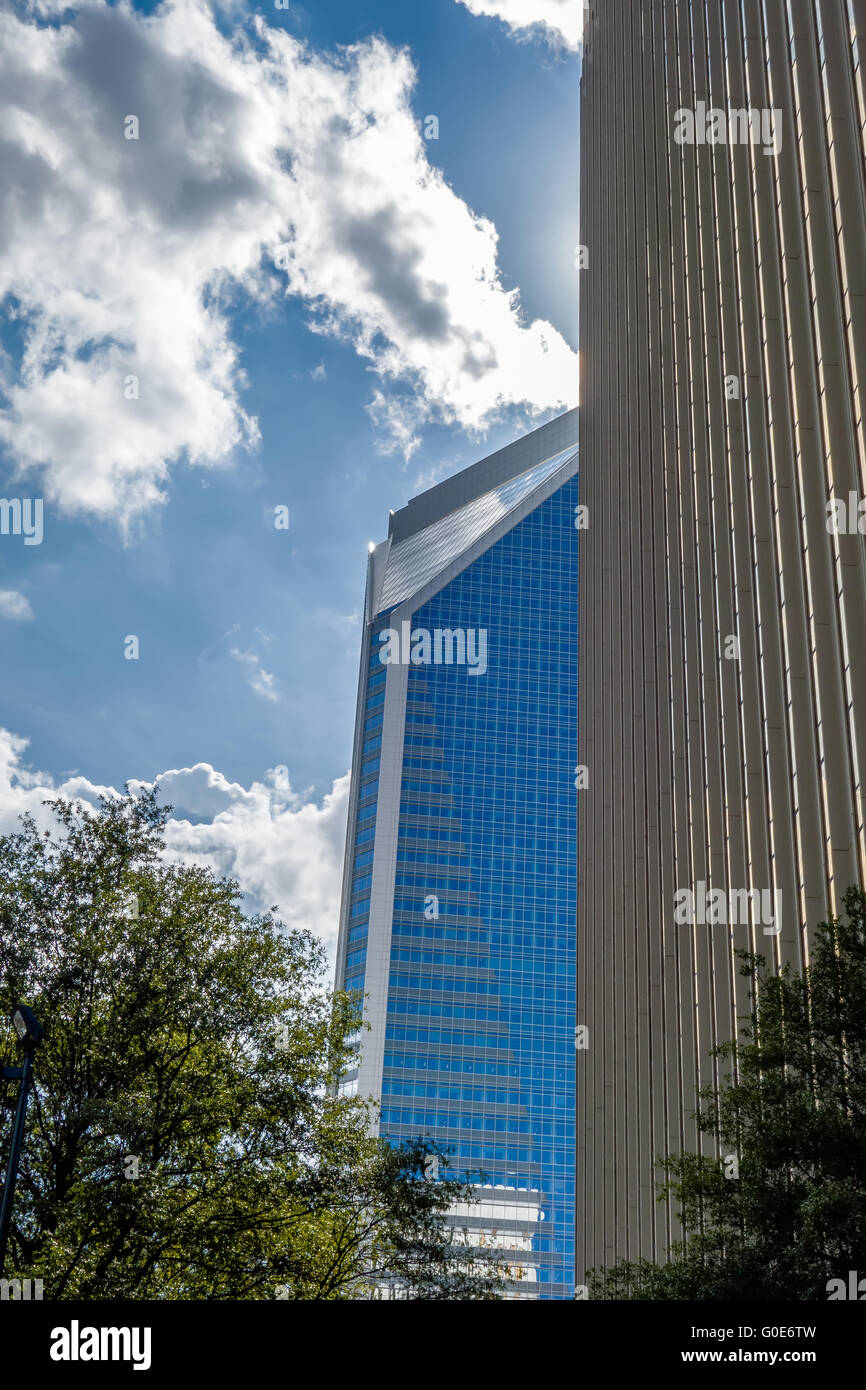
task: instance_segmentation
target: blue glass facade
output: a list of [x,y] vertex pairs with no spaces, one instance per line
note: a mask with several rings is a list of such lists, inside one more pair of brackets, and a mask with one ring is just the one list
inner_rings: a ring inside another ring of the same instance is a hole
[[[487,629],[488,670],[474,676],[465,665],[418,665],[409,667],[381,1102],[381,1133],[394,1139],[429,1134],[453,1151],[452,1168],[471,1177],[481,1169],[492,1184],[540,1193],[544,1217],[536,1237],[538,1297],[569,1298],[573,1291],[574,1207],[574,1076],[577,698],[577,479],[571,480],[534,510],[413,615],[413,629]],[[371,646],[367,711],[381,667],[375,634]],[[357,845],[355,884],[363,882],[363,845]],[[362,983],[362,968],[346,976],[347,987]],[[365,801],[363,764],[358,828]]]
[[574,1083],[578,570],[577,413],[575,409],[413,499],[390,517],[388,538],[370,549],[337,967],[337,984],[358,992],[364,1025],[340,1089],[377,1099],[380,1134],[388,1140],[430,1137],[450,1153],[450,1169],[475,1186],[477,1202],[455,1208],[450,1217],[469,1246],[495,1247],[512,1274],[506,1297],[568,1299],[574,1290]]

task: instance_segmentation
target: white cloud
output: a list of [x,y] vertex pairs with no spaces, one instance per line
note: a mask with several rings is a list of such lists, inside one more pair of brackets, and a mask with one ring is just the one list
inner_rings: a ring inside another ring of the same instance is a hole
[[278,702],[280,698],[277,688],[278,682],[277,677],[263,668],[257,655],[251,651],[243,651],[237,648],[230,648],[231,657],[247,668],[247,682],[252,690],[261,697],[273,702]]
[[[176,807],[166,829],[167,855],[174,862],[197,863],[238,879],[254,910],[277,904],[281,918],[290,926],[311,929],[332,948],[337,935],[349,782],[349,775],[337,779],[319,804],[292,790],[285,769],[277,769],[248,789],[227,779],[208,764],[168,771],[158,778],[162,800]],[[58,784],[49,775],[28,769],[25,759],[27,741],[0,728],[0,834],[18,829],[18,816],[30,810],[39,825],[48,828],[52,819],[41,802],[59,794],[93,804],[100,794],[113,794],[112,788],[98,786],[78,774]]]
[[[285,292],[304,298],[315,331],[349,340],[378,378],[373,407],[396,447],[412,452],[423,424],[434,419],[477,431],[514,403],[540,414],[576,403],[576,356],[550,323],[525,321],[517,296],[499,283],[496,228],[465,205],[433,166],[410,104],[415,73],[408,54],[375,37],[332,56],[317,54],[258,16],[229,39],[220,33],[204,0],[168,0],[148,15],[98,0],[83,0],[72,17],[61,0],[35,0],[52,25],[0,13],[0,296],[15,313],[26,345],[21,364],[3,363],[0,379],[9,405],[0,413],[0,435],[20,473],[39,474],[46,494],[61,510],[116,518],[125,525],[163,499],[172,461],[218,466],[258,439],[258,425],[242,408],[244,379],[230,314],[239,293],[266,302]],[[125,118],[137,116],[139,139],[124,139]],[[282,271],[272,264],[281,246]]]
[[538,33],[555,46],[577,51],[580,46],[583,28],[584,0],[458,0],[475,15],[496,17],[506,23],[512,31],[519,35]]
[[70,798],[79,797],[88,802],[93,802],[100,794],[110,792],[110,788],[99,786],[76,774],[69,775],[59,786],[47,775],[30,769],[24,758],[29,741],[0,728],[0,833],[8,833],[17,829],[17,816],[30,812],[42,828],[51,824],[51,818],[42,805],[43,799],[56,795],[58,791]]
[[[337,937],[349,786],[349,774],[337,779],[320,804],[292,791],[286,776],[253,783],[249,790],[228,781],[206,763],[193,768],[167,772],[159,778],[162,797],[177,808],[167,827],[167,848],[177,861],[201,863],[238,879],[243,889],[263,909],[277,903],[281,918],[291,927],[307,927],[333,947]],[[206,818],[196,823],[183,817],[182,813]]]
[[34,614],[32,607],[27,598],[18,591],[12,590],[0,589],[0,618],[5,618],[15,621],[26,621],[33,620]]

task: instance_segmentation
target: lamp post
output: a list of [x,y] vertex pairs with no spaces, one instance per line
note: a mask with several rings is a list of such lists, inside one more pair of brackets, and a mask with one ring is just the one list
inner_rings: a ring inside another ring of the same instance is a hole
[[2,1072],[4,1080],[18,1080],[20,1084],[12,1131],[10,1149],[0,1203],[0,1278],[3,1274],[11,1217],[12,1205],[23,1139],[27,1101],[32,1079],[33,1053],[42,1036],[43,1030],[31,1009],[22,1003],[15,1011],[12,1020],[24,1054],[22,1067],[3,1067]]

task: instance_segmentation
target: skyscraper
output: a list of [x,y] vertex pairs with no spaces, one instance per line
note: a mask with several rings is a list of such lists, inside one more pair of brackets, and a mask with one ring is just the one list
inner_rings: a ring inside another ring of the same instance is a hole
[[655,1203],[656,1156],[700,1146],[693,1119],[697,1089],[719,1078],[711,1046],[734,1036],[747,1004],[732,948],[754,948],[779,965],[807,960],[810,933],[851,884],[866,879],[863,785],[866,760],[866,442],[865,0],[589,0],[582,76],[581,499],[590,513],[581,549],[580,752],[590,783],[579,799],[578,1019],[589,1032],[578,1062],[578,1272],[622,1257],[662,1257],[676,1231],[671,1210]]
[[577,561],[577,411],[572,411],[422,494],[391,516],[388,539],[370,551],[337,973],[338,984],[367,994],[358,1068],[343,1084],[381,1101],[381,1134],[390,1140],[429,1135],[452,1150],[451,1171],[474,1179],[483,1170],[482,1202],[463,1217],[475,1233],[509,1253],[514,1297],[565,1298],[572,1292],[574,1239],[574,982],[576,869]]

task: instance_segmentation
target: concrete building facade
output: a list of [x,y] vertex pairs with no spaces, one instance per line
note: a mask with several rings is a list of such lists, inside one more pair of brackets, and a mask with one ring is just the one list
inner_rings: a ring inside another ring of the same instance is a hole
[[579,795],[577,1023],[586,1026],[588,1046],[577,1053],[577,1274],[623,1257],[661,1257],[678,1234],[671,1210],[656,1202],[657,1157],[699,1145],[693,1117],[699,1086],[719,1080],[712,1045],[734,1036],[748,1003],[732,950],[746,946],[799,968],[808,958],[810,933],[853,883],[866,883],[863,780],[866,769],[866,185],[865,0],[592,0],[587,4],[581,115],[581,500],[590,510],[581,556],[579,755],[590,783]]

